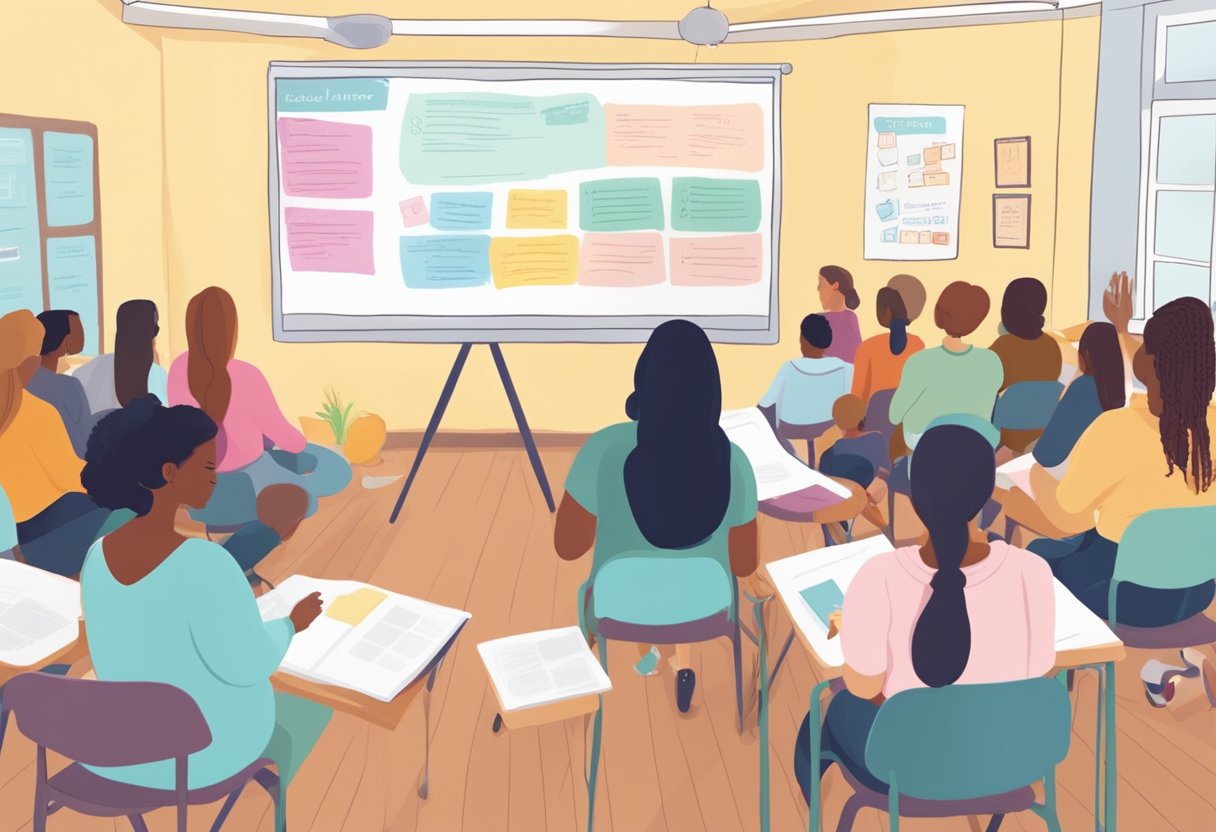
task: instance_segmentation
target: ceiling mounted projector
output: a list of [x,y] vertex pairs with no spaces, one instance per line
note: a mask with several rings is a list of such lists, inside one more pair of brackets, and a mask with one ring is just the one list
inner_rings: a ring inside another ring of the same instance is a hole
[[687,42],[699,46],[717,46],[726,40],[730,29],[729,21],[724,13],[709,6],[705,6],[692,9],[679,23],[678,30],[680,37]]

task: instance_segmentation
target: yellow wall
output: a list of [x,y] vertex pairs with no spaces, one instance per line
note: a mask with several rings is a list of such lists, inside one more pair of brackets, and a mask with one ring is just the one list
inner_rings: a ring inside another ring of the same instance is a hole
[[[96,120],[102,133],[107,312],[133,293],[167,301],[164,353],[185,348],[181,314],[190,295],[213,282],[231,290],[242,313],[239,355],[266,370],[288,415],[310,414],[331,384],[362,408],[381,413],[394,429],[425,426],[456,349],[448,345],[276,345],[270,335],[267,179],[266,71],[269,60],[448,59],[638,62],[790,62],[783,100],[784,195],[781,252],[781,344],[773,347],[720,347],[726,406],[754,404],[780,362],[794,353],[799,319],[816,308],[815,267],[829,261],[850,267],[859,283],[863,332],[874,332],[872,297],[894,271],[908,270],[924,279],[932,296],[951,279],[977,281],[992,292],[995,311],[977,337],[992,338],[1001,289],[1013,276],[1036,275],[1054,287],[1053,322],[1063,327],[1085,317],[1089,182],[1098,33],[1098,18],[868,35],[812,42],[696,49],[683,43],[547,39],[397,39],[378,50],[356,53],[319,42],[175,31],[110,33],[62,46],[66,56],[83,42],[141,67],[89,76],[91,94],[60,93],[52,80],[21,70],[34,86],[28,113]],[[869,102],[965,104],[966,110],[960,255],[956,261],[905,266],[861,260],[866,114]],[[622,416],[638,345],[509,345],[505,351],[532,425],[538,429],[589,430]],[[991,248],[992,139],[1029,134],[1033,143],[1032,248],[1026,252]],[[444,423],[451,428],[504,428],[513,423],[487,354],[474,354]],[[149,187],[120,188],[124,180],[159,183],[161,144],[150,122],[163,100],[163,199]],[[1059,230],[1056,213],[1057,134],[1060,138]],[[157,86],[155,48],[146,60],[150,41],[159,46],[162,89]],[[97,0],[70,0],[98,17]],[[8,56],[0,52],[0,69],[11,70]],[[42,59],[62,68],[65,56]],[[1066,117],[1058,124],[1060,90]],[[157,258],[163,241],[166,272]],[[925,321],[913,329],[931,334]]]

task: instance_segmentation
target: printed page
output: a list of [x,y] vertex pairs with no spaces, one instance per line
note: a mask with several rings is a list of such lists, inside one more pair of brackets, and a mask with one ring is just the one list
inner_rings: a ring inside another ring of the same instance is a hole
[[81,609],[79,585],[74,581],[19,562],[0,559],[0,662],[17,667],[31,666],[75,641],[78,636]]
[[762,501],[818,486],[844,499],[850,496],[849,491],[829,478],[805,465],[785,450],[758,408],[747,408],[723,413],[719,421],[731,442],[739,446],[751,462],[757,481],[758,499]]
[[1030,470],[1036,462],[1032,454],[1028,453],[1011,460],[997,468],[995,482],[997,488],[1006,489],[1018,489],[1030,496],[1034,496],[1030,481]]
[[611,688],[611,683],[577,626],[512,636],[479,644],[478,648],[505,710],[509,711],[553,703],[581,696],[603,693]]

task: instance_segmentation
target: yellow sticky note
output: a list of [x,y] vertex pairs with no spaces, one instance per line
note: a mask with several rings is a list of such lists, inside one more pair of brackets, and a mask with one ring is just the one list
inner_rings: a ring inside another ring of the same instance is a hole
[[513,189],[509,191],[507,205],[507,227],[511,229],[565,229],[568,223],[568,192],[564,190],[539,190]]
[[334,599],[328,606],[325,613],[328,617],[352,626],[359,624],[377,605],[387,597],[385,593],[375,589],[365,587]]
[[531,237],[496,237],[491,241],[490,250],[491,269],[495,286],[500,289],[529,286],[573,285],[577,280],[579,257],[579,239],[572,235]]

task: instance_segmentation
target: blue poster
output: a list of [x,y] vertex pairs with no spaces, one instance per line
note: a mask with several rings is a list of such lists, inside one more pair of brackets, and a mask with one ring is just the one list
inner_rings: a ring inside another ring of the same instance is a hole
[[75,311],[80,317],[85,336],[84,355],[97,355],[99,347],[98,312],[98,290],[96,241],[92,235],[74,237],[52,238],[47,240],[46,252],[50,301],[51,308]]
[[42,265],[31,130],[21,128],[0,128],[0,315],[23,308],[38,312],[43,310]]
[[47,222],[50,227],[76,226],[91,223],[94,219],[94,144],[91,135],[45,132],[44,137],[44,164]]

